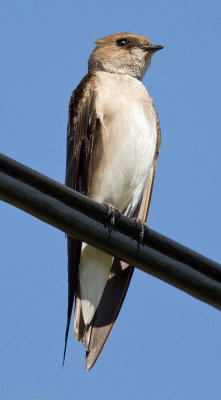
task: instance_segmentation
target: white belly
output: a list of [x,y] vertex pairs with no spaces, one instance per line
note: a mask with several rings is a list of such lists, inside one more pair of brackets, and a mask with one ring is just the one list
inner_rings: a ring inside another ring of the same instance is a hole
[[[101,81],[97,95],[96,109],[102,128],[102,135],[101,142],[97,144],[93,161],[93,167],[95,171],[92,175],[91,191],[88,196],[101,203],[106,202],[112,204],[127,215],[132,216],[140,200],[146,185],[154,157],[157,137],[155,112],[153,107],[152,101],[142,83],[131,77],[101,72],[97,73]],[[112,264],[112,257],[84,243],[82,248],[79,273],[83,316],[86,324],[90,323],[101,299]]]

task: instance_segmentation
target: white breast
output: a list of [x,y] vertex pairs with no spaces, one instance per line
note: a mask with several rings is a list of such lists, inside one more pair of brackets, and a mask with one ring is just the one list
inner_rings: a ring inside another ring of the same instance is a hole
[[132,215],[141,197],[145,187],[153,160],[155,152],[157,135],[156,128],[156,118],[151,98],[142,83],[136,79],[129,76],[99,72],[98,74],[100,82],[98,89],[97,106],[98,115],[102,122],[103,127],[102,138],[103,142],[102,157],[98,167],[94,176],[93,184],[94,190],[93,195],[93,199],[100,202],[108,202],[123,211],[128,215]]

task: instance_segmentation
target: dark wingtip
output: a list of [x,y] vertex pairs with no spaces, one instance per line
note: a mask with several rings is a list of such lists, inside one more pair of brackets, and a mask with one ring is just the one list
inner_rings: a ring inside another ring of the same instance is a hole
[[[72,313],[73,306],[76,292],[78,274],[74,268],[74,265],[78,265],[79,263],[81,247],[81,243],[70,237],[68,237],[68,299],[67,320],[65,338],[65,342],[63,358],[63,367],[64,365],[65,360],[67,345],[68,337],[70,324]],[[77,264],[73,264],[73,257],[74,251],[77,252],[76,260],[75,260]]]
[[68,303],[67,320],[66,330],[65,335],[65,343],[63,357],[63,362],[62,366],[64,366],[65,359],[67,346],[68,337],[70,324],[72,312],[74,297],[75,296],[69,296]]
[[91,361],[89,355],[90,357],[90,351],[86,351],[85,367],[85,371],[88,372],[90,371],[94,364],[96,360]]
[[70,319],[68,318],[66,329],[65,338],[65,343],[63,356],[63,360],[62,367],[64,367],[66,352],[67,346],[67,342],[69,330],[70,323]]

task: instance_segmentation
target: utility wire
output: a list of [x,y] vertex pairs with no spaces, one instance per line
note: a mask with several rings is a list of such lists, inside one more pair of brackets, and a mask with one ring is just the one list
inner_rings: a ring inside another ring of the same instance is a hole
[[31,169],[0,153],[0,199],[21,209],[26,212],[66,233],[99,249],[113,255],[151,275],[156,277],[221,310],[221,265],[164,236],[149,228],[145,233],[143,243],[139,243],[139,235],[136,222],[122,215],[117,219],[114,228],[110,224],[107,219],[107,210],[105,206],[95,202],[75,191]]

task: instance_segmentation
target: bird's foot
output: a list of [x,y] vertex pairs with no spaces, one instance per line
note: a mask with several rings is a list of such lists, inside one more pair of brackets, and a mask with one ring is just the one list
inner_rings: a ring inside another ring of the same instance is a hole
[[139,239],[140,243],[144,243],[143,242],[145,231],[149,231],[147,230],[149,229],[146,223],[140,219],[138,218],[133,218],[133,220],[134,220],[136,224],[136,228],[139,233]]
[[109,219],[112,226],[114,227],[116,220],[117,219],[119,219],[121,214],[121,211],[116,208],[112,205],[108,203],[104,202],[103,205],[106,206],[107,210],[107,219]]

